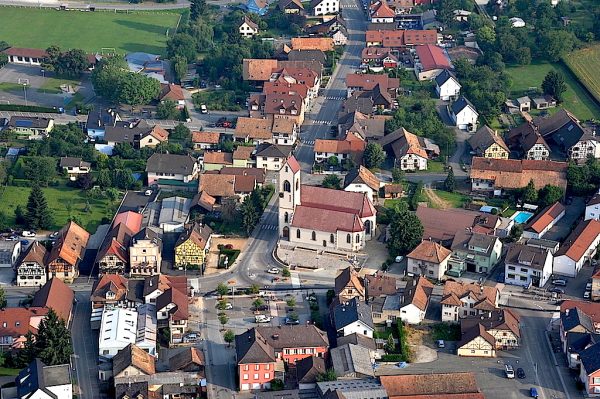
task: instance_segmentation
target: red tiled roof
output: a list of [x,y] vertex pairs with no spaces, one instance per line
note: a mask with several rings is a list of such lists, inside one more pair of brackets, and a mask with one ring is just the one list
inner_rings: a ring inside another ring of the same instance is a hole
[[433,45],[425,45],[416,47],[416,52],[418,56],[424,71],[427,71],[437,69],[449,69],[451,66],[449,61],[445,55],[443,49],[437,46]]
[[329,51],[333,51],[334,47],[332,38],[326,38],[313,37],[309,38],[292,38],[291,41],[292,48],[295,50],[320,50],[325,52]]
[[376,75],[378,74],[361,74],[349,73],[346,77],[346,87],[358,88],[363,91],[372,90],[375,86],[379,85],[380,89],[385,90],[391,89],[395,89],[399,88],[400,84],[399,79],[395,78],[390,78],[384,74]]
[[560,312],[563,313],[568,309],[572,309],[576,307],[580,309],[584,313],[590,317],[595,324],[600,324],[600,303],[596,303],[587,301],[573,300],[566,300],[562,302],[560,308]]
[[301,190],[301,197],[300,202],[303,206],[350,213],[356,213],[360,218],[364,218],[372,216],[376,214],[375,208],[365,193],[349,192],[313,186],[302,185]]
[[294,156],[292,154],[287,160],[286,164],[289,166],[293,173],[296,173],[301,170],[301,168],[298,162]]
[[327,232],[334,233],[338,231],[349,232],[360,232],[364,230],[364,226],[357,214],[309,207],[300,205],[295,208],[291,226],[295,227]]
[[221,133],[217,132],[195,131],[192,134],[192,143],[214,144],[218,144],[220,140]]
[[575,261],[578,261],[585,255],[592,244],[600,234],[600,222],[594,219],[580,222],[564,241],[554,256],[556,257],[564,255]]
[[214,164],[233,165],[233,154],[231,153],[216,151],[209,151],[204,153],[204,164]]
[[388,6],[386,1],[384,0],[380,0],[379,4],[375,7],[371,15],[371,18],[391,18],[395,17],[395,12]]
[[270,79],[272,69],[277,67],[278,60],[272,59],[243,59],[243,71],[242,75],[244,80],[267,81]]
[[161,84],[161,89],[160,100],[164,100],[168,99],[176,102],[185,100],[182,86],[175,84],[170,84]]
[[30,331],[36,334],[39,324],[48,312],[48,309],[42,308],[36,308],[32,307],[28,308],[19,308],[6,308],[0,311],[0,337],[10,337],[17,338],[26,334]]
[[541,232],[560,215],[565,211],[565,207],[559,202],[557,202],[547,207],[541,212],[525,226],[524,230],[532,230],[537,233]]
[[57,278],[53,278],[43,286],[35,294],[31,306],[34,307],[53,309],[57,315],[67,322],[70,320],[73,305],[74,293],[64,282]]
[[26,48],[11,47],[3,51],[6,54],[10,56],[18,56],[34,58],[44,58],[47,56],[47,52],[44,49]]
[[126,211],[128,212],[123,212],[118,214],[115,218],[113,222],[113,227],[115,227],[122,223],[131,230],[132,234],[136,234],[140,231],[143,218],[142,214],[136,212],[130,211]]
[[366,146],[366,143],[362,141],[348,140],[340,140],[320,139],[316,139],[314,146],[314,151],[323,153],[344,154],[349,154],[355,152],[363,152]]
[[59,231],[58,238],[51,251],[48,257],[48,263],[55,262],[59,257],[72,266],[75,266],[83,256],[90,236],[88,232],[74,222],[71,221]]
[[460,372],[456,373],[416,374],[385,376],[380,377],[381,383],[387,392],[389,399],[422,398],[429,397],[434,398],[459,398],[454,395],[464,395],[460,398],[469,399],[482,399],[485,397],[480,393],[474,373],[468,372]]
[[380,43],[383,47],[392,48],[397,48],[409,45],[435,45],[437,42],[437,30],[368,30],[366,33],[366,43],[371,42]]
[[415,259],[438,264],[442,262],[448,258],[453,252],[445,248],[439,244],[432,241],[426,240],[422,242],[412,251],[406,256],[409,258]]

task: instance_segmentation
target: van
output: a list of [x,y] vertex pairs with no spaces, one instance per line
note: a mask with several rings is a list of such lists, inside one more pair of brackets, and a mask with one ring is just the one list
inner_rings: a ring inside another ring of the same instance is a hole
[[203,104],[200,106],[200,110],[202,114],[208,114],[208,112],[207,108],[205,104]]
[[506,366],[505,364],[505,371],[506,377],[510,379],[514,379],[515,377],[515,375],[514,370],[512,366],[507,364]]
[[554,279],[553,281],[552,279],[552,284],[558,286],[566,286],[567,284],[566,280],[562,279]]

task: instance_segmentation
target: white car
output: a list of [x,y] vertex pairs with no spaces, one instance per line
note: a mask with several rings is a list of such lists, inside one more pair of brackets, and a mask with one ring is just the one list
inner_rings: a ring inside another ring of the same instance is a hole
[[34,237],[36,236],[36,232],[34,231],[23,231],[21,234],[22,237]]
[[151,196],[152,194],[152,190],[146,190],[144,193],[145,196]]
[[258,323],[267,323],[271,322],[271,318],[270,316],[262,315],[256,315],[255,318],[255,322]]
[[395,258],[395,262],[398,263],[402,262],[403,258],[403,256],[398,256]]
[[588,291],[591,291],[592,287],[592,282],[587,282],[586,284],[586,288],[584,288]]
[[280,273],[280,269],[276,267],[272,267],[267,270],[267,273],[274,274],[278,274]]
[[591,295],[591,291],[585,291],[583,297],[585,299],[590,299]]
[[225,310],[231,310],[233,307],[231,303],[226,303],[224,307]]

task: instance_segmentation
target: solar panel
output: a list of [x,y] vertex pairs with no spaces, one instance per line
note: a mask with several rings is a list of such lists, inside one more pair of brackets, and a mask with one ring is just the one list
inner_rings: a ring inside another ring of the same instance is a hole
[[25,128],[30,127],[33,125],[33,121],[29,120],[18,120],[15,122],[15,126],[17,127],[21,127]]

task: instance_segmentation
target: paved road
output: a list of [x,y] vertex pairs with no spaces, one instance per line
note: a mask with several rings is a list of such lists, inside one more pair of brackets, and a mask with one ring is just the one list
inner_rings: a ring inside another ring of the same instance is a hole
[[[70,8],[77,8],[84,9],[91,4],[97,9],[116,10],[134,10],[141,11],[164,10],[176,9],[189,7],[189,1],[183,0],[178,0],[172,3],[148,3],[134,4],[127,2],[118,2],[97,0],[92,2],[86,1],[75,1],[66,2]],[[50,8],[55,8],[62,4],[65,4],[65,2],[58,0],[0,0],[0,5],[11,6]]]

